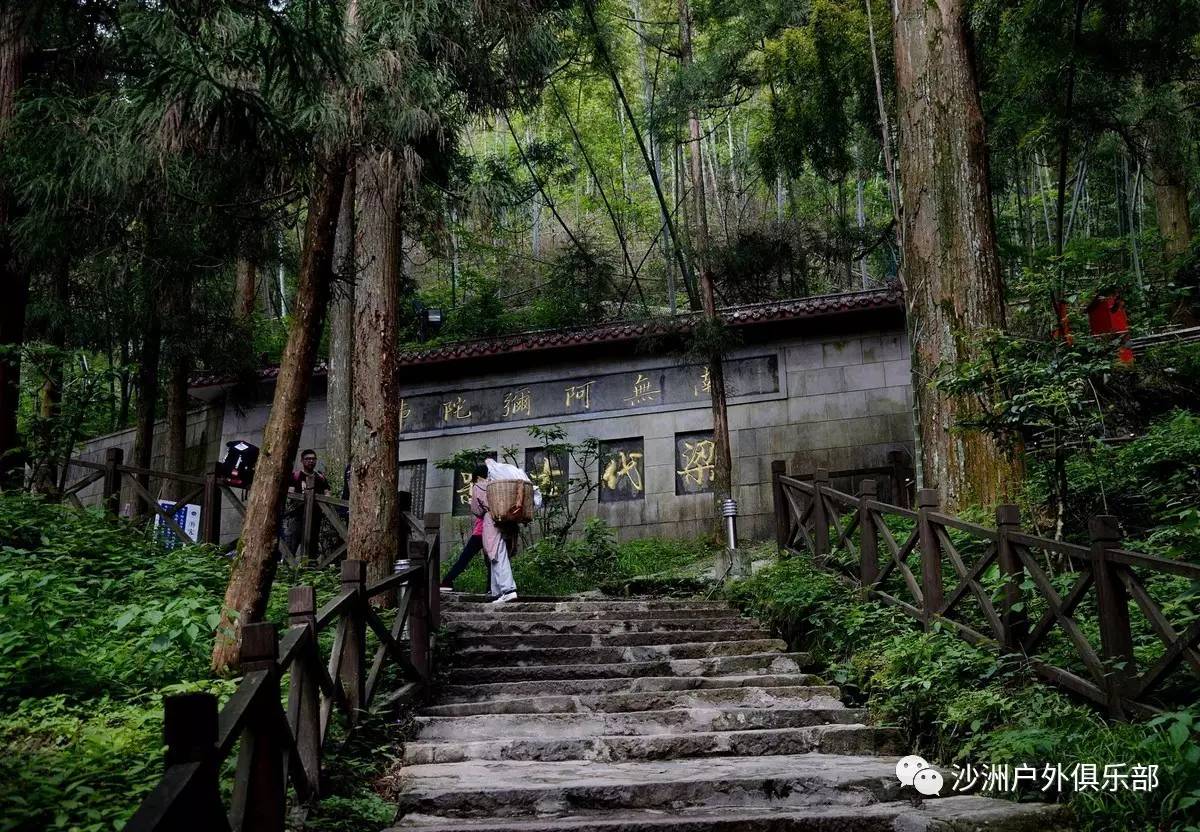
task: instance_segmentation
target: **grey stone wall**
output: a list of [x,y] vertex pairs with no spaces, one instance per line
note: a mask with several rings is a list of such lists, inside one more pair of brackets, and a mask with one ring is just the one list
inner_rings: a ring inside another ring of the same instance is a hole
[[[789,471],[836,470],[885,466],[891,450],[912,450],[912,433],[908,349],[902,331],[877,331],[842,337],[799,337],[735,350],[730,358],[775,355],[778,361],[779,391],[736,399],[729,409],[735,490],[743,537],[764,538],[773,534],[770,462],[787,459]],[[435,468],[434,463],[464,448],[516,446],[519,461],[537,443],[528,436],[528,425],[562,424],[572,441],[642,438],[644,499],[622,502],[600,502],[594,494],[584,507],[581,518],[600,516],[616,528],[621,539],[646,536],[692,536],[706,532],[713,505],[711,494],[677,494],[676,442],[678,434],[711,430],[711,412],[706,396],[690,403],[525,420],[405,436],[400,448],[401,462],[426,460],[425,510],[443,514],[443,540],[457,540],[465,534],[470,520],[450,515],[455,486],[453,473]],[[596,374],[645,371],[679,365],[680,357],[648,355],[552,364],[506,375],[453,376],[448,372],[440,380],[401,384],[406,397],[440,393],[459,395],[504,385],[519,386]],[[269,388],[259,403],[240,407],[215,403],[203,420],[203,444],[211,465],[228,441],[243,439],[260,445],[269,407]],[[326,408],[321,385],[310,400],[299,448],[313,447],[324,463],[326,443]],[[223,515],[222,536],[231,540],[239,531],[240,517],[227,505]],[[326,471],[336,491],[341,489],[341,472]],[[596,480],[599,466],[589,474]]]
[[[834,470],[885,466],[890,450],[912,450],[908,348],[901,332],[876,332],[844,338],[803,339],[737,350],[732,357],[759,355],[774,351],[779,356],[780,392],[731,405],[729,411],[735,488],[742,536],[761,538],[772,535],[771,461],[784,458],[793,472],[825,467]],[[712,511],[711,494],[676,495],[676,434],[711,429],[711,411],[706,401],[690,406],[624,414],[605,413],[553,420],[566,428],[572,442],[591,437],[601,440],[643,437],[645,499],[625,502],[600,502],[593,495],[581,517],[600,516],[616,528],[621,538],[649,536],[690,536],[705,533]],[[455,490],[452,473],[434,468],[433,463],[463,448],[517,446],[523,459],[525,449],[536,445],[525,429],[531,421],[517,425],[474,429],[452,434],[410,439],[401,444],[401,460],[427,459],[426,511],[447,512],[442,531],[445,539],[462,537],[468,521],[448,516]],[[568,372],[636,371],[669,363],[670,359],[643,358],[572,365]],[[454,383],[416,385],[405,389],[415,395],[436,390],[455,393],[506,381],[493,375],[485,379],[464,378]],[[513,375],[508,381],[514,385],[563,376],[569,369],[552,365],[538,371]]]
[[[187,422],[186,474],[200,475],[209,470],[218,457],[219,441],[222,429],[223,406],[218,402],[207,407],[194,409],[189,412]],[[90,439],[77,446],[75,455],[85,461],[104,462],[107,448],[116,447],[123,449],[125,464],[133,465],[134,428]],[[165,470],[166,423],[161,420],[155,423],[151,469]],[[100,505],[101,485],[97,483],[82,490],[79,495],[84,505]],[[122,510],[133,503],[134,497],[133,489],[127,486],[122,489],[121,502]],[[69,473],[69,481],[79,479],[91,472],[73,468]],[[158,482],[151,481],[151,493],[158,493]]]

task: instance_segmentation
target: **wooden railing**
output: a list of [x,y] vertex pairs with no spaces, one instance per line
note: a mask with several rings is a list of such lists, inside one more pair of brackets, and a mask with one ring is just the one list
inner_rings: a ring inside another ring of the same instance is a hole
[[[1031,667],[1048,681],[1097,703],[1119,718],[1157,712],[1181,699],[1194,701],[1198,685],[1173,679],[1181,664],[1200,678],[1200,610],[1180,585],[1200,580],[1200,566],[1123,549],[1115,517],[1104,515],[1091,517],[1089,546],[1057,541],[1023,533],[1016,505],[999,505],[993,529],[940,512],[936,489],[919,490],[916,511],[877,501],[874,481],[863,481],[857,496],[831,489],[827,472],[819,469],[809,482],[786,475],[784,461],[772,462],[777,544],[783,550],[810,554],[820,564],[864,589],[869,597],[891,604],[929,628],[942,623],[971,643],[1026,657]],[[1153,596],[1163,586],[1175,597],[1165,601]],[[1183,624],[1178,630],[1163,609],[1168,607]],[[1135,632],[1143,636],[1135,651]]]
[[[243,626],[240,659],[242,677],[233,695],[218,712],[217,697],[202,693],[167,696],[164,701],[165,772],[125,828],[127,832],[208,832],[219,829],[246,832],[284,832],[290,785],[295,805],[311,804],[322,791],[322,756],[331,721],[337,714],[353,727],[380,695],[389,664],[398,669],[402,684],[387,696],[388,706],[412,706],[423,699],[433,673],[440,613],[440,557],[436,530],[429,530],[429,537],[409,543],[410,567],[368,586],[365,561],[347,560],[341,563],[341,592],[318,610],[313,586],[296,586],[289,590],[289,626],[280,638],[274,624],[259,623]],[[221,771],[237,750],[229,807],[222,800]],[[335,630],[329,657],[322,656],[320,633]],[[395,606],[386,612],[372,605],[372,599],[395,596]],[[287,676],[285,701],[281,682]]]
[[[66,485],[58,498],[82,510],[81,492],[100,482],[100,504],[109,514],[119,514],[121,489],[127,484],[142,504],[148,507],[150,517],[155,517],[182,542],[220,544],[223,506],[228,503],[243,521],[247,510],[244,490],[230,485],[213,470],[201,476],[175,473],[124,465],[122,448],[107,448],[103,463],[73,458],[66,460],[67,470],[80,469],[83,475]],[[345,557],[348,537],[347,522],[349,501],[316,493],[309,483],[302,492],[288,491],[278,541],[280,556],[291,566],[309,565],[323,568]],[[200,523],[198,534],[189,534],[175,519],[177,511],[191,502],[200,506]],[[152,481],[175,484],[174,492],[184,495],[165,508],[152,494]],[[412,504],[409,492],[400,492],[401,510],[407,514]],[[402,528],[401,551],[407,547],[407,525]],[[293,526],[295,535],[288,539]]]

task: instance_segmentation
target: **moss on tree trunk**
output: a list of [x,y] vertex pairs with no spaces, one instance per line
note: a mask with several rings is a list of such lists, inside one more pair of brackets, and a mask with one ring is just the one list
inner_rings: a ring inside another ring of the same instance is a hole
[[1020,463],[983,432],[960,430],[957,423],[971,415],[978,403],[944,394],[932,385],[942,366],[974,358],[984,332],[1005,327],[1004,295],[990,197],[984,126],[966,31],[965,8],[962,0],[898,0],[895,41],[904,237],[904,272],[913,341],[913,387],[919,409],[925,486],[938,488],[947,508],[970,503],[992,504],[1011,495],[1023,472]]
[[232,567],[213,652],[212,667],[221,674],[236,666],[242,625],[262,621],[275,572],[278,520],[283,504],[286,484],[298,447],[333,271],[333,242],[346,168],[345,156],[335,154],[319,165],[317,185],[309,201],[302,256],[288,341],[282,357],[272,405],[264,432],[255,477],[248,499],[239,550]]

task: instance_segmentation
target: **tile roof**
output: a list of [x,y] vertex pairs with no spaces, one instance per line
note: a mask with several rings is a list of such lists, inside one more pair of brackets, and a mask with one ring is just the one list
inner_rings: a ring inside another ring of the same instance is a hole
[[[687,333],[699,318],[699,312],[673,318],[653,318],[639,322],[621,321],[568,329],[531,331],[495,337],[453,342],[403,351],[398,358],[401,367],[427,366],[483,357],[550,351],[584,345],[633,341],[648,336]],[[733,328],[768,323],[812,319],[862,311],[903,309],[902,299],[898,284],[892,283],[882,288],[730,307],[720,310],[721,317]],[[235,379],[216,374],[194,378],[191,387],[196,388],[230,383]],[[259,372],[259,380],[268,381],[278,376],[279,367],[266,367]],[[328,367],[322,362],[314,369],[314,375],[325,375]]]

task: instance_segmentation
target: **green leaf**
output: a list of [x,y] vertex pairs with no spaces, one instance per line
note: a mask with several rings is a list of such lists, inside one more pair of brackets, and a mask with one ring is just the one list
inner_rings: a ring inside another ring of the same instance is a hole
[[140,610],[138,607],[131,607],[124,612],[114,623],[115,630],[119,632],[125,629],[134,619]]

